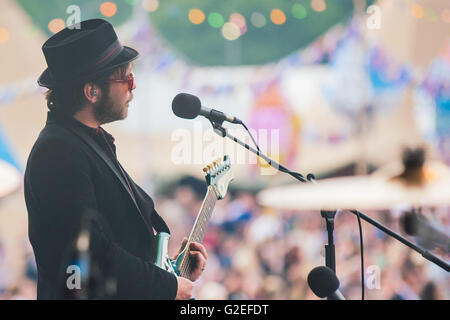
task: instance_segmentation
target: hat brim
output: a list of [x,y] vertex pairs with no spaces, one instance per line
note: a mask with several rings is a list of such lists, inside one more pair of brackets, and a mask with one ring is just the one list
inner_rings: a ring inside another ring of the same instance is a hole
[[135,49],[125,46],[123,46],[123,49],[120,54],[104,67],[92,73],[65,81],[58,80],[53,78],[48,68],[44,70],[44,71],[39,78],[38,81],[39,86],[46,87],[50,89],[60,87],[72,85],[95,78],[109,71],[126,63],[128,63],[138,58],[139,54]]

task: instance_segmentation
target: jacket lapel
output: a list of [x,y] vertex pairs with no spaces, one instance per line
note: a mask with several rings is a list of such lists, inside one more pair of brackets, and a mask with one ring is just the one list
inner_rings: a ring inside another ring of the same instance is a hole
[[171,233],[167,225],[161,217],[157,213],[154,207],[154,203],[150,196],[130,178],[128,174],[124,171],[133,189],[133,191],[136,197],[138,204],[143,210],[144,215],[155,229],[158,232],[165,232],[169,234]]
[[144,216],[138,204],[122,174],[119,171],[113,162],[91,137],[78,127],[74,126],[60,126],[67,129],[76,135],[84,142],[103,160],[113,173],[118,179],[125,190],[129,195],[141,217],[144,221],[149,232],[152,239],[154,236],[152,229],[147,220]]

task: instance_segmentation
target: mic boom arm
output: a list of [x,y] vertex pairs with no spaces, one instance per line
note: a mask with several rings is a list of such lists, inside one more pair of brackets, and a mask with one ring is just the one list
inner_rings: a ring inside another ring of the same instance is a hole
[[[369,217],[363,213],[357,210],[350,210],[350,212],[361,217],[365,221],[412,249],[421,254],[426,259],[437,265],[448,272],[450,272],[450,265],[430,252],[419,247],[393,231]],[[271,166],[279,171],[284,172],[303,182],[307,182],[307,180],[300,174],[290,170],[260,152],[261,151],[256,150],[244,142],[233,136],[227,132],[226,128],[222,127],[223,122],[215,122],[210,120],[215,132],[223,138],[227,137],[263,159]],[[308,180],[311,182],[315,182],[313,174],[308,174]]]
[[[302,182],[309,182],[304,177],[304,176],[299,173],[294,172],[288,169],[274,160],[268,157],[264,154],[239,139],[228,133],[227,129],[221,126],[223,122],[215,122],[210,120],[213,127],[215,133],[224,138],[226,137],[232,140],[258,156],[266,161],[269,165],[278,170],[282,172],[287,173]],[[314,175],[308,173],[308,179],[314,179]]]

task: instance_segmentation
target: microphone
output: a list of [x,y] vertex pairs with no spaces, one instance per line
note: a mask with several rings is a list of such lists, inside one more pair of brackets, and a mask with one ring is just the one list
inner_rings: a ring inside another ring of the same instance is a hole
[[217,110],[208,108],[201,105],[201,101],[197,96],[185,93],[180,93],[175,96],[172,102],[172,109],[175,115],[181,118],[188,119],[193,119],[200,115],[205,117],[211,121],[221,123],[225,121],[232,123],[238,124],[242,124],[242,121],[236,117],[231,116]]
[[323,298],[327,298],[330,300],[346,300],[345,298],[339,290],[340,283],[334,271],[328,267],[324,266],[319,266],[310,271],[307,278],[308,283],[311,289],[318,297]]
[[426,217],[414,211],[410,211],[404,213],[400,220],[400,222],[406,234],[416,237],[418,244],[429,250],[433,249],[437,247],[443,250],[448,254],[450,251],[450,238],[443,232],[432,226]]

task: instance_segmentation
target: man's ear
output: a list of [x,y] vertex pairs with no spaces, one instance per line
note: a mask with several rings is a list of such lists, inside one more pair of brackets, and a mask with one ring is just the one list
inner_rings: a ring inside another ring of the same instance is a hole
[[91,83],[86,83],[83,88],[85,98],[91,103],[94,104],[100,100],[101,96],[101,91],[99,87],[98,86]]

